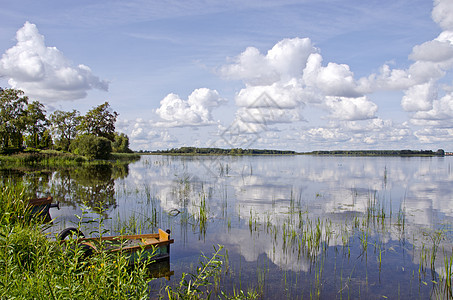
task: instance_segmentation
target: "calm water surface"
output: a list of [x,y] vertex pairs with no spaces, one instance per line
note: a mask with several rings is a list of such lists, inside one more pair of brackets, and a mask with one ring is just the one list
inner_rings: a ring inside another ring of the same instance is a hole
[[[225,245],[228,267],[219,283],[225,291],[255,289],[267,299],[281,298],[294,299],[320,298],[407,299],[447,298],[439,276],[445,276],[446,268],[445,262],[452,256],[453,190],[453,177],[450,157],[331,157],[309,156],[154,156],[146,156],[124,168],[95,167],[69,172],[52,172],[44,174],[23,174],[23,179],[44,194],[48,193],[61,202],[61,210],[51,210],[52,217],[57,218],[51,231],[56,232],[77,222],[76,214],[86,219],[102,217],[106,228],[113,234],[121,228],[125,228],[130,232],[152,233],[157,228],[170,229],[175,242],[171,250],[171,269],[176,272],[169,283],[176,285],[182,272],[188,272],[198,261],[201,253],[212,254],[214,245]],[[157,280],[152,286],[156,289],[169,282]],[[430,262],[433,252],[436,260]]]

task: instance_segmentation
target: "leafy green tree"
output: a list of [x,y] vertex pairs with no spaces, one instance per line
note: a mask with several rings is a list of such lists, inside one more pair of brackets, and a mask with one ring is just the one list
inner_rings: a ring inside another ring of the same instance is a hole
[[19,149],[23,148],[23,133],[26,128],[26,122],[25,118],[28,101],[28,97],[24,95],[24,91],[13,89],[2,89],[0,92],[0,150],[5,150],[9,148]]
[[80,125],[81,119],[79,111],[75,110],[69,112],[58,110],[51,114],[50,118],[51,128],[53,134],[56,140],[56,145],[61,149],[68,151],[71,143],[76,137],[78,133],[78,126]]
[[51,134],[51,133],[48,129],[44,131],[40,139],[40,143],[38,146],[39,149],[44,149],[49,148],[52,146],[53,142]]
[[[25,119],[26,133],[28,134],[26,138],[26,143],[28,147],[39,148],[48,145],[48,131],[46,137],[44,136],[49,123],[46,117],[45,112],[44,105],[37,101],[33,101],[33,102],[29,104],[25,112]],[[43,143],[43,139],[47,139],[45,143]]]
[[114,140],[115,128],[115,124],[118,114],[117,112],[111,110],[108,102],[93,108],[89,111],[88,111],[86,115],[82,117],[81,122],[79,126],[80,131],[85,134],[98,136],[106,138],[113,142]]
[[119,133],[115,133],[114,136],[114,141],[112,144],[112,151],[118,153],[130,153],[133,151],[129,149],[129,139],[126,134],[122,133],[118,134]]
[[96,135],[89,134],[79,136],[71,143],[70,148],[71,152],[76,154],[85,156],[89,159],[108,159],[112,151],[112,142],[108,139],[104,137],[94,136]]

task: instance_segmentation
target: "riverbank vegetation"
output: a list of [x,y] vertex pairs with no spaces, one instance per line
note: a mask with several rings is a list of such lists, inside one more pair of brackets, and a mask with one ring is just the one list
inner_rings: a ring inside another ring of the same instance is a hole
[[45,222],[39,215],[32,215],[27,203],[25,190],[20,187],[9,185],[3,185],[0,192],[0,204],[1,208],[0,219],[0,299],[148,299],[147,283],[150,278],[145,264],[137,264],[127,269],[127,259],[121,255],[113,255],[101,252],[100,254],[87,259],[80,246],[70,240],[64,244],[57,242],[54,237],[42,233],[50,224]]
[[27,151],[6,155],[0,155],[0,169],[30,169],[34,170],[39,169],[41,170],[74,168],[86,165],[97,165],[101,164],[105,165],[126,164],[136,161],[140,158],[140,155],[132,153],[112,153],[103,160],[99,159],[94,160],[87,157],[69,152],[65,152],[54,150],[37,150],[33,151]]
[[[99,159],[110,159],[110,153],[133,153],[129,148],[129,138],[123,133],[115,132],[115,124],[118,113],[112,110],[107,102],[93,108],[84,115],[75,110],[69,112],[58,110],[47,116],[43,105],[37,101],[30,102],[21,90],[0,88],[0,154],[7,155],[25,152],[34,153],[47,149],[68,152],[82,156],[88,160]],[[40,155],[32,155],[31,159]],[[66,155],[65,159],[70,157]]]
[[[178,285],[168,286],[154,292],[150,287],[150,283],[157,274],[151,257],[129,265],[128,257],[120,252],[111,252],[101,251],[95,255],[87,256],[82,247],[73,238],[62,243],[53,236],[44,232],[52,225],[38,214],[32,214],[28,201],[29,197],[25,188],[19,185],[2,184],[0,192],[0,299],[150,299],[150,295],[154,297],[170,299],[208,299],[214,289],[210,288],[222,273],[224,261],[221,246],[215,247],[212,257],[201,256],[199,266],[194,266],[194,271],[183,275]],[[93,234],[100,236],[105,234],[102,217],[92,220],[83,220],[83,214],[79,218],[78,229],[82,227],[83,222],[98,222],[98,231]],[[242,293],[238,295],[228,296],[224,293],[219,294],[219,299],[257,299],[254,293]],[[107,247],[101,243],[100,248]],[[138,258],[144,253],[140,251]]]

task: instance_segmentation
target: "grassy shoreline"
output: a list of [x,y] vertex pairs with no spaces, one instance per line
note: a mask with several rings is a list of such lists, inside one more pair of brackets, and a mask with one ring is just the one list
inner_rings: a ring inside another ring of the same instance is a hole
[[131,269],[127,269],[127,262],[123,255],[110,255],[103,252],[99,255],[87,258],[79,245],[74,242],[60,243],[42,232],[51,225],[38,216],[31,214],[23,188],[11,185],[2,186],[0,194],[0,225],[0,299],[143,299],[147,299],[149,293],[146,288],[148,280],[146,266],[142,264],[134,265]]
[[133,153],[112,153],[109,160],[90,160],[83,156],[70,153],[52,150],[44,150],[37,152],[24,152],[8,155],[0,155],[0,168],[4,169],[17,167],[21,168],[25,167],[40,168],[74,167],[91,164],[104,164],[125,163],[129,163],[139,159],[140,155]]
[[[31,213],[25,188],[19,185],[5,183],[0,186],[0,299],[149,299],[153,294],[160,299],[208,299],[212,291],[209,287],[212,281],[217,279],[223,266],[222,246],[215,247],[212,257],[200,256],[200,266],[194,266],[194,273],[182,274],[181,281],[175,286],[167,285],[157,292],[150,289],[150,281],[154,279],[154,273],[152,256],[131,265],[126,254],[120,251],[116,252],[100,251],[94,255],[87,256],[80,244],[76,240],[70,239],[61,244],[55,236],[43,233],[52,225],[40,217]],[[79,217],[79,229],[86,223],[96,222],[99,229],[95,236],[101,237],[105,232],[102,216],[93,220],[84,220],[83,214]],[[220,299],[256,299],[256,294],[240,292],[242,296],[229,296],[222,293]],[[108,248],[101,242],[97,249]],[[142,251],[136,255],[141,256]]]

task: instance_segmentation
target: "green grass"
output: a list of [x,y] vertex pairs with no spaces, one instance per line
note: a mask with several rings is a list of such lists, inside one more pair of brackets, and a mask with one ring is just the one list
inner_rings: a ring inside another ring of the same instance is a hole
[[139,159],[140,155],[132,153],[112,153],[109,160],[88,160],[86,157],[70,153],[53,150],[42,150],[38,152],[25,152],[8,155],[0,155],[0,165],[2,169],[9,168],[48,168],[69,167],[73,167],[90,164],[108,164],[129,163]]

